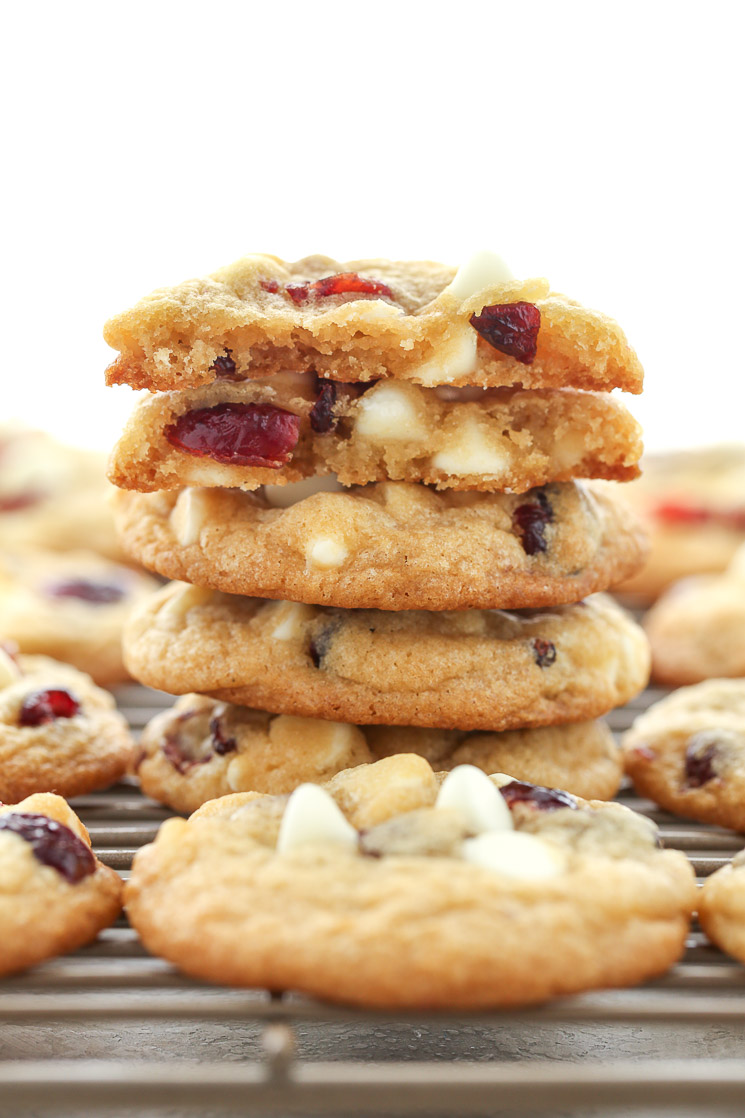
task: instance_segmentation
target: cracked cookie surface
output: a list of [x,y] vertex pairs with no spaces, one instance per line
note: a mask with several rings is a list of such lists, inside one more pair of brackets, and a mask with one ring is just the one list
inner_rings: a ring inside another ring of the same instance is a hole
[[240,597],[174,583],[160,591],[132,615],[125,637],[125,656],[130,670],[141,682],[175,694],[194,691],[265,710],[360,724],[424,725],[447,728],[495,730],[587,720],[602,715],[640,691],[648,679],[648,646],[642,630],[609,598],[596,594],[584,602],[545,610],[444,612],[349,610]]
[[[118,492],[114,502],[116,522],[124,548],[138,562],[164,576],[231,593],[353,608],[400,609],[530,608],[574,601],[614,585],[643,562],[646,540],[633,516],[604,488],[565,482],[521,495],[442,492],[402,482],[388,482],[337,492],[319,492],[278,508],[274,489],[250,494],[233,490],[200,488],[150,494]],[[291,502],[291,487],[285,487],[278,496]]]

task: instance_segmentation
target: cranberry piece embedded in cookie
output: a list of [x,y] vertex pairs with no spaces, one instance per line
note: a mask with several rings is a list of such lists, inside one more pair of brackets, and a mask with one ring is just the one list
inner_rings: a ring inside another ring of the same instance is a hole
[[474,328],[491,346],[525,364],[531,364],[536,356],[537,348],[537,338],[541,321],[540,311],[534,304],[522,302],[499,304],[484,307],[479,315],[473,314],[469,321]]
[[210,740],[211,726],[209,711],[201,710],[188,711],[179,715],[175,727],[166,734],[162,747],[163,753],[175,769],[183,775],[194,766],[206,763],[212,756],[212,744]]
[[338,395],[337,385],[332,381],[325,381],[319,388],[319,394],[310,414],[310,423],[313,430],[318,433],[325,433],[331,430],[337,425],[338,419],[333,413],[333,409],[336,403]]
[[295,414],[267,404],[241,404],[225,403],[208,408],[187,412],[165,430],[166,437],[173,446],[197,457],[209,457],[226,464],[279,469],[288,462],[299,438],[300,418]]
[[53,868],[72,884],[95,872],[96,865],[94,856],[90,848],[67,826],[42,814],[13,812],[0,815],[0,830],[8,830],[22,838],[30,844],[34,855],[40,862]]
[[298,305],[305,302],[312,295],[316,298],[323,298],[335,295],[355,294],[360,295],[372,295],[377,297],[394,298],[392,291],[387,285],[379,281],[362,277],[355,273],[341,273],[322,278],[314,282],[305,282],[287,285],[286,289],[292,300]]
[[556,647],[552,642],[537,638],[532,641],[532,644],[534,657],[537,664],[540,668],[544,668],[553,664],[556,660],[557,656]]
[[512,514],[513,531],[520,536],[522,546],[527,555],[532,555],[545,552],[548,546],[545,536],[546,528],[553,520],[553,510],[544,492],[538,492],[536,501],[519,505]]
[[100,583],[84,579],[72,579],[50,585],[46,589],[46,593],[52,597],[65,598],[75,598],[94,604],[113,604],[122,600],[125,596],[126,592],[122,586],[111,583]]
[[220,715],[216,714],[210,721],[209,728],[211,734],[212,746],[215,753],[219,755],[224,755],[237,750],[237,743],[235,738],[227,737],[224,732],[222,724],[220,720]]
[[517,803],[524,803],[538,810],[552,811],[562,808],[577,809],[577,801],[572,795],[562,790],[549,788],[532,784],[528,782],[514,780],[498,788],[510,808]]
[[280,287],[279,283],[275,278],[270,280],[260,280],[259,283],[260,287],[265,291],[273,294],[278,292]]
[[218,378],[232,378],[236,372],[237,367],[235,362],[232,357],[232,351],[226,347],[225,354],[217,357],[211,366],[211,370],[214,371]]
[[686,748],[685,761],[685,787],[690,789],[700,787],[719,776],[716,766],[716,760],[719,752],[716,732],[708,731],[701,731],[691,737]]
[[62,718],[72,718],[80,711],[80,703],[65,689],[47,689],[33,692],[26,696],[19,711],[18,722],[21,727],[37,727]]
[[33,506],[38,503],[43,499],[43,495],[36,491],[28,491],[7,496],[0,496],[0,513],[20,511]]

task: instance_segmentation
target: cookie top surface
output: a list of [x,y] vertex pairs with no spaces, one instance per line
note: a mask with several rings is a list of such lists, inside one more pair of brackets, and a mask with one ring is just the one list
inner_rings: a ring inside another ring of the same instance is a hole
[[0,646],[0,801],[12,802],[36,792],[56,792],[68,798],[110,785],[127,771],[133,756],[133,744],[126,721],[117,710],[112,696],[94,684],[90,677],[68,665],[40,656],[12,656]]
[[61,444],[46,433],[13,423],[0,423],[0,540],[5,548],[36,547],[62,551],[84,547],[114,559],[123,558],[114,531],[111,513],[107,503],[112,488],[105,477],[106,455]]
[[642,447],[640,428],[623,404],[612,395],[571,390],[471,389],[430,389],[388,381],[358,386],[323,382],[311,374],[292,373],[238,384],[220,382],[195,390],[154,394],[139,401],[109,462],[109,478],[120,487],[148,491],[192,485],[254,489],[266,484],[282,484],[333,472],[345,486],[390,479],[432,484],[440,488],[522,491],[547,482],[592,476],[620,480],[636,477]]
[[745,630],[745,551],[742,547],[735,555],[728,570],[722,574],[692,576],[674,584],[644,617],[644,624],[652,649],[654,678],[665,685],[678,686],[695,683],[711,678],[745,676],[745,645],[742,638]]
[[0,975],[12,973],[87,943],[102,929],[113,922],[121,908],[121,881],[115,872],[98,861],[91,849],[87,831],[61,796],[37,793],[16,804],[0,804]]
[[640,794],[648,796],[666,809],[683,816],[745,831],[745,679],[712,679],[694,686],[682,688],[654,705],[637,719],[623,739],[625,767]]
[[[682,854],[657,849],[654,826],[618,805],[591,803],[461,765],[443,780],[422,758],[404,754],[340,773],[324,787],[304,785],[289,798],[233,795],[206,804],[189,821],[169,820],[153,845],[138,853],[127,889],[129,915],[150,950],[164,955],[188,971],[222,982],[296,989],[362,1005],[456,1007],[518,1004],[597,985],[635,981],[668,965],[680,951],[694,894],[692,870]],[[165,909],[190,898],[175,935]],[[601,963],[611,934],[616,941],[611,967]],[[650,954],[638,949],[642,928]],[[200,928],[201,951],[189,943]]]
[[0,552],[0,637],[15,641],[23,653],[47,655],[71,664],[90,675],[99,683],[107,684],[128,678],[121,655],[121,635],[124,622],[134,604],[147,598],[158,584],[151,577],[87,551],[45,552],[34,548]]
[[290,793],[302,782],[321,783],[338,771],[400,753],[417,753],[443,772],[465,762],[486,772],[509,771],[522,780],[557,785],[582,795],[608,799],[618,790],[621,772],[620,754],[605,723],[596,722],[495,733],[470,733],[414,727],[362,726],[268,713],[191,694],[179,699],[172,709],[158,714],[143,731],[136,771],[144,793],[183,812],[193,811],[208,800],[235,792]]
[[130,671],[143,682],[175,694],[195,690],[223,699],[275,712],[364,724],[416,725],[493,730],[585,720],[603,714],[644,688],[648,672],[648,645],[640,628],[610,599],[598,594],[584,602],[548,610],[450,612],[345,610],[232,596],[175,583],[160,591],[132,615],[125,638],[125,654]]
[[117,493],[115,515],[123,546],[134,559],[162,575],[230,593],[352,608],[403,609],[530,608],[574,601],[614,585],[640,565],[646,552],[646,539],[633,515],[606,489],[578,483],[560,483],[520,495],[444,492],[403,482],[390,482],[333,492],[321,491],[305,496],[306,486],[262,489],[254,495],[234,490],[197,488],[151,494]]
[[158,290],[106,324],[104,338],[121,354],[108,370],[107,381],[158,390],[194,387],[224,376],[263,377],[283,369],[310,370],[343,381],[364,381],[387,375],[421,384],[476,384],[495,387],[521,384],[527,388],[566,386],[605,390],[616,387],[641,392],[643,370],[615,321],[551,291],[546,280],[515,281],[497,259],[473,260],[459,271],[436,263],[365,260],[342,263],[318,255],[290,264],[270,255],[252,255],[207,277]]

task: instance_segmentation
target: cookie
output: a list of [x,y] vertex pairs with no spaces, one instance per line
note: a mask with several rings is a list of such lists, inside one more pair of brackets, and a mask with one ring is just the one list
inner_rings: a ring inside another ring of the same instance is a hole
[[235,490],[199,488],[149,494],[118,492],[113,509],[123,545],[133,559],[164,576],[231,593],[353,608],[402,609],[530,608],[572,602],[614,585],[643,562],[647,542],[634,517],[610,494],[579,483],[560,483],[522,495],[444,492],[403,482],[388,482],[337,492],[320,492],[304,497],[302,486],[297,503],[291,503],[295,487],[267,488],[252,494]]
[[652,799],[666,809],[685,817],[745,831],[745,680],[712,679],[677,691],[654,705],[637,719],[623,739],[625,767],[639,793]]
[[168,819],[153,843],[137,853],[126,891],[127,912],[148,950],[196,977],[230,985],[291,990],[362,1007],[456,1010],[524,1005],[592,988],[633,984],[666,970],[682,953],[695,896],[694,872],[682,852],[658,850],[654,825],[620,805],[588,802],[551,790],[461,766],[442,780],[421,757],[402,755],[338,774],[325,788],[305,784],[288,798],[243,794],[212,801],[188,820]]
[[175,583],[162,589],[132,615],[124,638],[125,656],[130,672],[143,683],[176,694],[196,690],[227,701],[275,712],[360,724],[420,725],[444,728],[496,730],[590,720],[625,702],[644,687],[648,673],[648,646],[642,630],[611,599],[599,594],[581,603],[518,613],[477,611],[449,612],[346,610],[233,596]]
[[44,432],[9,423],[1,423],[0,428],[0,541],[3,548],[33,547],[58,551],[86,548],[116,560],[123,558],[115,533],[108,499],[113,489],[106,479],[106,455],[61,444]]
[[629,501],[648,529],[651,540],[651,552],[646,565],[620,588],[623,593],[635,596],[644,602],[653,601],[673,582],[693,574],[722,572],[727,568],[739,546],[745,542],[745,445],[725,445],[647,456],[642,460],[643,475],[623,490],[623,498]]
[[428,386],[439,384],[579,388],[641,392],[643,369],[616,322],[550,290],[547,280],[515,280],[498,257],[482,252],[459,270],[430,262],[353,261],[345,264],[317,255],[290,265],[273,256],[251,255],[207,277],[158,290],[106,324],[104,337],[120,354],[107,371],[107,381],[156,390],[196,387],[220,378],[263,377],[282,370],[311,371],[342,381],[357,382],[388,376]]
[[122,660],[121,637],[123,624],[133,605],[146,599],[158,584],[154,579],[89,552],[56,553],[25,549],[11,552],[0,551],[0,637],[15,642],[23,653],[44,655],[72,664],[101,684],[110,684],[129,678]]
[[737,854],[730,863],[718,870],[707,878],[699,895],[698,908],[698,919],[704,931],[711,941],[723,950],[741,961],[745,962],[745,850]]
[[115,920],[120,911],[122,884],[117,874],[97,860],[91,849],[88,833],[75,814],[61,797],[49,793],[29,796],[15,805],[0,804],[0,976],[8,975],[84,945]]
[[654,678],[661,684],[676,686],[696,683],[711,678],[745,676],[745,548],[737,553],[728,571],[722,574],[692,576],[673,585],[644,617],[644,624],[652,649]]
[[[194,390],[154,394],[139,401],[109,461],[109,479],[119,487],[147,491],[191,486],[257,488],[334,472],[345,486],[391,479],[427,483],[440,488],[524,491],[532,487],[582,476],[626,480],[637,476],[641,446],[640,427],[620,401],[609,394],[562,390],[429,389],[387,380],[368,387],[321,382],[310,374],[279,374],[273,378],[236,384],[221,382]],[[325,407],[329,392],[335,401]],[[445,391],[456,399],[440,398]]]
[[36,792],[56,792],[68,798],[108,786],[123,776],[133,760],[133,744],[126,721],[117,711],[112,695],[94,685],[90,677],[67,665],[39,656],[11,656],[0,646],[0,801],[14,802]]
[[520,779],[544,785],[559,785],[586,797],[609,799],[618,791],[622,770],[619,750],[606,724],[598,722],[495,733],[469,733],[410,727],[362,726],[266,713],[193,694],[180,698],[172,709],[158,714],[143,731],[136,770],[142,789],[147,795],[184,813],[192,812],[208,800],[236,792],[289,793],[303,782],[321,783],[339,771],[399,753],[415,753],[423,757],[437,770],[445,771],[467,762],[486,772],[508,771]]

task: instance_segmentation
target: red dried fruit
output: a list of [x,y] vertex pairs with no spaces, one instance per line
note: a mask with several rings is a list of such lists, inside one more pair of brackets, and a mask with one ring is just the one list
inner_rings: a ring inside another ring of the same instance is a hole
[[319,395],[310,413],[310,423],[313,430],[318,433],[325,433],[331,430],[337,425],[338,419],[332,412],[338,396],[337,385],[332,381],[325,381],[319,388]]
[[19,511],[32,506],[40,502],[43,498],[43,494],[35,491],[28,491],[8,496],[0,496],[0,513]]
[[46,724],[59,718],[72,718],[80,711],[80,703],[65,689],[46,689],[33,692],[26,696],[19,711],[18,724],[24,727],[35,727]]
[[125,596],[125,591],[122,586],[110,583],[97,583],[83,579],[74,579],[49,585],[45,590],[48,595],[54,597],[75,598],[94,604],[112,604],[121,601]]
[[553,510],[544,492],[538,492],[537,501],[520,505],[514,510],[512,518],[514,532],[520,536],[524,551],[529,555],[545,552],[547,548],[545,533],[547,525],[553,521]]
[[227,464],[278,469],[288,462],[299,438],[300,420],[297,415],[268,404],[241,404],[225,403],[208,408],[187,412],[165,430],[165,436],[172,445],[194,456],[211,458]]
[[537,638],[532,641],[535,661],[540,668],[544,668],[553,664],[556,660],[557,654],[555,646],[552,642]]
[[360,276],[356,273],[349,272],[332,275],[313,282],[308,281],[295,284],[287,284],[286,289],[292,300],[298,305],[306,301],[311,295],[317,298],[321,298],[337,295],[355,294],[362,295],[372,295],[379,298],[383,297],[393,299],[393,294],[390,288],[380,281],[370,279]]
[[549,811],[563,808],[578,809],[577,801],[572,795],[562,790],[544,787],[521,781],[515,780],[501,786],[499,790],[510,808],[515,803],[526,803],[538,810],[545,810]]
[[535,358],[537,350],[537,338],[541,321],[540,310],[534,305],[523,301],[514,303],[498,304],[484,307],[479,315],[472,315],[469,321],[476,331],[493,347],[525,364],[531,364]]
[[213,750],[217,755],[224,755],[237,750],[237,743],[235,738],[229,738],[224,734],[219,715],[215,715],[211,720],[209,726]]
[[692,736],[686,748],[685,761],[685,787],[690,788],[698,788],[714,779],[719,775],[716,768],[715,762],[719,752],[716,734],[709,731],[702,731]]
[[225,354],[217,357],[210,368],[213,370],[218,378],[230,378],[235,374],[237,367],[235,362],[232,357],[232,351],[226,347]]
[[7,830],[19,836],[31,845],[34,856],[42,863],[55,869],[72,885],[85,877],[94,873],[96,867],[95,858],[90,848],[68,826],[41,814],[12,812],[0,815],[0,830]]
[[745,510],[739,509],[711,509],[675,501],[663,501],[652,509],[652,514],[658,519],[666,523],[692,524],[715,523],[739,531],[745,530]]
[[275,279],[270,280],[260,280],[260,287],[265,291],[269,293],[277,293],[279,290],[279,282]]

